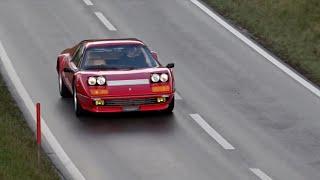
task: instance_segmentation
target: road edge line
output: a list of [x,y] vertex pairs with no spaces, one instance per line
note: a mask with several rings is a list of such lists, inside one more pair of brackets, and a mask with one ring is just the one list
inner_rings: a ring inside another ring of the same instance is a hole
[[288,67],[279,60],[278,60],[265,50],[257,45],[258,43],[255,42],[244,35],[239,31],[223,19],[218,14],[214,12],[203,4],[204,3],[201,3],[197,0],[189,0],[214,20],[246,44],[261,55],[262,56],[281,70],[310,91],[315,95],[320,98],[320,91],[317,87],[307,80],[302,76],[290,68]]
[[[36,122],[35,108],[34,110],[35,106],[30,96],[23,85],[18,75],[15,70],[11,61],[1,41],[0,42],[0,60],[3,64],[3,68],[7,74],[7,80],[10,80],[12,84],[14,89],[19,97],[23,102],[28,112],[32,116],[32,120],[28,119],[34,126]],[[41,116],[42,129],[42,133],[45,139],[49,145],[56,155],[63,166],[64,170],[68,172],[72,179],[85,180],[84,176],[83,176],[79,170],[74,164],[69,157],[65,152],[51,131],[42,117]],[[35,131],[35,129],[32,130]]]

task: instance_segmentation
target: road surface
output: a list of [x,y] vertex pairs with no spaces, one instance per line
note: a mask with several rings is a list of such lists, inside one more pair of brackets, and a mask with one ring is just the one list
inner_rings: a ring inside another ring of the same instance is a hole
[[[286,180],[320,179],[320,101],[318,97],[267,60],[214,20],[189,0],[53,0],[1,0],[0,5],[0,40],[25,88],[33,102],[42,102],[43,118],[65,152],[86,179],[143,180],[213,180],[281,179]],[[64,49],[84,39],[97,38],[122,38],[125,37],[136,37],[147,43],[151,49],[157,51],[163,64],[176,62],[175,73],[179,98],[176,102],[176,107],[172,116],[165,116],[157,114],[136,114],[101,116],[90,116],[79,119],[75,117],[71,99],[61,99],[58,92],[58,83],[55,68],[57,55]]]

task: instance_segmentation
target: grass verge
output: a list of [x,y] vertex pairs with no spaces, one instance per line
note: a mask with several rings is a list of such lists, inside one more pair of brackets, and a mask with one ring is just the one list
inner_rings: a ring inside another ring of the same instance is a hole
[[295,69],[310,80],[319,86],[320,84],[320,0],[202,0],[222,15],[231,20],[236,25],[248,30],[252,37],[266,48],[273,52],[285,62]]
[[16,105],[7,89],[3,80],[0,75],[0,180],[9,180],[13,179],[20,180],[51,180],[60,179],[57,173],[49,160],[46,155],[42,151],[41,156],[40,166],[38,166],[37,155],[37,147],[34,134],[29,128],[21,113],[19,109]]

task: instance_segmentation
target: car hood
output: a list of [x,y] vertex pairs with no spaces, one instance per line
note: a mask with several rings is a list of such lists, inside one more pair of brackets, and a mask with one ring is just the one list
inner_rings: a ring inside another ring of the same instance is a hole
[[[147,68],[149,69],[127,70],[123,70],[101,71],[87,71],[81,72],[82,78],[84,82],[90,76],[102,76],[106,77],[107,88],[109,92],[108,96],[140,96],[152,94],[156,94],[151,91],[151,87],[155,84],[150,84],[150,78],[152,73],[166,73],[171,74],[167,68]],[[171,84],[171,80],[167,83],[159,83],[162,84]],[[90,86],[87,88],[95,88]]]
[[106,77],[108,81],[109,80],[129,80],[133,79],[144,78],[149,77],[151,73],[161,73],[163,72],[168,73],[168,69],[166,68],[147,68],[145,69],[127,70],[117,70],[99,71],[82,71],[81,74],[91,75],[95,76],[99,76],[101,75]]

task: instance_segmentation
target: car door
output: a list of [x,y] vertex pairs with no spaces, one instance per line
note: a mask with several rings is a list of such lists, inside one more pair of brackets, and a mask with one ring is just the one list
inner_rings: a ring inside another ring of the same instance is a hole
[[83,53],[83,45],[80,44],[71,60],[69,61],[68,66],[68,68],[72,71],[68,72],[65,72],[65,77],[67,82],[66,83],[69,88],[72,89],[74,74],[75,73],[78,71],[79,71],[79,67]]
[[68,72],[64,69],[68,69],[70,64],[70,62],[72,58],[69,53],[65,55],[65,57],[64,55],[62,60],[61,63],[62,68],[61,75],[63,80],[68,89],[71,90],[70,87],[70,83],[68,78],[69,74],[69,72]]

